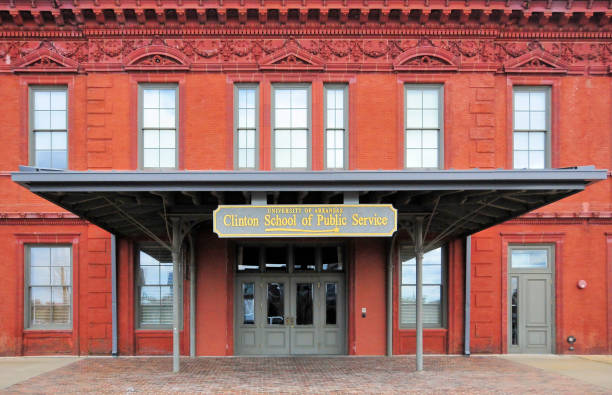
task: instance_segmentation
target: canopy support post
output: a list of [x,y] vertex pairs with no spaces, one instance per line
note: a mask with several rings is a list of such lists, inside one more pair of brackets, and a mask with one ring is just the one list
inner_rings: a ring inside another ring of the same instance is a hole
[[387,317],[386,352],[387,356],[393,356],[393,300],[394,284],[393,280],[394,264],[394,256],[397,231],[391,238],[389,245],[387,268],[387,293],[386,297]]
[[423,304],[422,295],[423,283],[422,279],[424,247],[423,244],[423,217],[416,217],[414,225],[414,237],[415,247],[414,249],[416,261],[416,371],[423,371]]
[[197,283],[196,274],[195,251],[195,246],[193,237],[190,233],[188,236],[190,251],[189,267],[190,289],[189,307],[190,315],[190,357],[195,359],[196,353],[196,281]]
[[173,345],[173,372],[176,373],[180,371],[179,336],[180,319],[179,302],[179,266],[181,241],[180,228],[180,218],[171,218],[172,226],[172,241],[171,250],[173,265]]

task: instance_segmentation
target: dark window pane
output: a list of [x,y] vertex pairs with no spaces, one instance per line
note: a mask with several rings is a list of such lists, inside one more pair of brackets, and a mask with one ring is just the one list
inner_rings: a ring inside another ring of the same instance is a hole
[[243,297],[243,324],[255,324],[254,287],[254,283],[242,283]]
[[245,247],[240,247],[242,256],[241,257],[242,261],[238,263],[238,271],[247,272],[258,272],[260,269],[259,257],[260,251],[259,247],[251,247],[243,246]]
[[327,271],[343,271],[343,260],[342,247],[338,246],[332,246],[330,247],[322,247],[321,250],[322,270]]
[[316,271],[316,247],[294,247],[294,270],[299,271]]
[[287,258],[288,256],[286,247],[267,247],[265,250],[265,267],[266,271],[287,271]]
[[298,283],[296,290],[296,325],[313,325],[313,283]]
[[284,324],[284,283],[268,283],[267,290],[267,314],[268,324],[275,324],[280,325]]
[[326,325],[336,325],[337,321],[337,283],[326,283]]
[[518,277],[512,277],[511,282],[511,311],[512,341],[512,345],[518,345]]

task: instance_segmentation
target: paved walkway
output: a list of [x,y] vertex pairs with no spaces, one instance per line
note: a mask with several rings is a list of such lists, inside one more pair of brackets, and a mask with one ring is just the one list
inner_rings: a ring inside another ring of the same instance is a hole
[[[426,356],[425,361],[425,372],[414,373],[414,357],[387,357],[251,357],[182,359],[182,373],[171,374],[171,358],[87,358],[27,380],[6,389],[6,393],[158,393],[172,392],[193,393],[357,393],[525,393],[582,393],[604,394],[611,392],[603,387],[500,357]],[[608,376],[612,381],[612,364]]]
[[33,377],[35,377],[43,373],[51,371],[72,363],[78,360],[78,357],[22,357],[18,358],[10,357],[0,357],[0,390]]
[[505,359],[566,376],[608,389],[612,394],[612,356],[608,355],[580,356],[556,355],[503,355]]

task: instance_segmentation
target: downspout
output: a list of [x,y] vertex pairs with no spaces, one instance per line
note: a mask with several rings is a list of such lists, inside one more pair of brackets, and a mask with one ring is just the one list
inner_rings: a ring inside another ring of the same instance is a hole
[[464,353],[466,356],[470,356],[470,319],[471,297],[471,235],[466,237],[466,252],[465,275],[465,312],[464,327],[465,331],[464,344]]
[[111,295],[112,303],[111,307],[112,323],[112,350],[111,354],[114,358],[118,356],[118,336],[117,313],[117,259],[116,236],[113,234],[111,234]]
[[386,355],[391,357],[393,354],[393,289],[394,291],[393,276],[394,266],[393,261],[397,231],[391,238],[389,245],[387,268],[387,293],[386,297],[387,317]]

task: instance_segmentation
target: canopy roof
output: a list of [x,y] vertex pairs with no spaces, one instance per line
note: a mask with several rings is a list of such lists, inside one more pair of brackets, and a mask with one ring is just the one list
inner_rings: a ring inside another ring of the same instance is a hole
[[606,178],[607,171],[589,167],[537,170],[477,170],[379,171],[311,171],[306,172],[242,171],[63,171],[23,167],[12,175],[12,179],[32,192],[119,236],[135,238],[155,237],[168,240],[168,217],[177,216],[208,221],[218,204],[250,204],[252,195],[266,196],[269,204],[311,204],[342,203],[346,192],[361,203],[392,203],[399,212],[400,223],[417,215],[426,217],[428,244],[439,244],[447,240],[471,234],[584,190],[589,183]]

